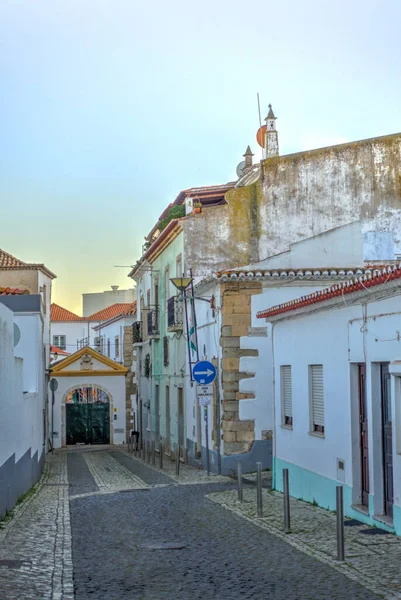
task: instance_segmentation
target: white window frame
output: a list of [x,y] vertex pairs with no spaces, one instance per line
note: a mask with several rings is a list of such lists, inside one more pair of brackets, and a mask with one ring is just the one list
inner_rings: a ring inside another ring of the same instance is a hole
[[[292,383],[292,365],[281,365],[280,369],[281,391],[281,413],[282,417],[281,422],[282,426],[292,429],[293,427],[293,406]],[[285,374],[289,372],[290,382],[290,410],[286,410],[285,394],[286,390],[285,381]]]
[[[60,334],[62,335],[53,335],[53,345],[62,350],[66,350],[66,335]],[[64,338],[64,342],[62,343],[61,344],[60,338]],[[57,339],[57,343],[56,341]]]
[[[324,369],[322,364],[313,364],[309,366],[309,394],[310,416],[310,434],[316,435],[322,437],[325,435],[324,405],[324,399],[325,395],[324,390]],[[321,373],[322,401],[323,409],[322,407],[323,416],[323,420],[320,415],[315,415],[314,404],[315,404],[314,399],[313,388],[319,381],[314,382],[314,378],[318,376],[319,372]]]

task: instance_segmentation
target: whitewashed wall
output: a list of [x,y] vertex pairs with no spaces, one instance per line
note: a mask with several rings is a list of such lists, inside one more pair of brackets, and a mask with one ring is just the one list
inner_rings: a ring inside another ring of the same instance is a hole
[[[361,303],[350,303],[346,297],[344,304],[316,312],[310,312],[275,322],[273,331],[275,378],[275,467],[274,484],[281,490],[281,468],[289,468],[293,495],[309,501],[316,500],[321,506],[333,508],[335,504],[335,485],[344,484],[345,511],[348,515],[382,527],[380,516],[383,512],[383,498],[379,362],[396,363],[401,360],[400,295],[375,301],[363,300],[367,304],[365,320]],[[369,469],[370,488],[368,513],[364,514],[352,508],[361,503],[360,488],[360,448],[357,374],[357,363],[366,363],[366,394],[368,415]],[[394,504],[394,530],[401,535],[401,416],[400,376],[392,377]],[[310,434],[310,419],[308,369],[311,364],[323,364],[325,437]],[[282,426],[280,365],[292,365],[293,430]],[[337,459],[344,461],[344,473],[337,471]]]
[[[1,425],[0,446],[0,515],[4,514],[6,509],[11,509],[18,497],[27,491],[35,482],[40,473],[44,457],[44,416],[45,402],[43,388],[40,383],[44,376],[44,355],[42,350],[37,358],[36,349],[42,347],[42,331],[38,323],[39,315],[35,318],[22,316],[18,317],[18,323],[21,333],[21,341],[14,349],[14,317],[12,312],[0,303],[0,421]],[[29,388],[28,393],[23,393],[25,387]],[[33,357],[29,347],[36,353]],[[24,360],[19,356],[24,355]]]
[[53,336],[66,335],[66,351],[72,353],[77,351],[77,341],[89,336],[91,340],[91,345],[93,345],[95,334],[92,328],[94,324],[82,322],[51,322],[51,344],[53,344]]
[[[220,363],[220,376],[216,383],[220,388],[220,398],[224,397],[221,386],[221,358],[220,335],[221,328],[220,291],[217,281],[195,289],[195,295],[210,298],[214,294],[216,308],[214,315],[209,303],[196,299],[196,308],[199,355],[200,360],[207,360],[213,362],[219,357]],[[186,438],[196,444],[199,451],[201,446],[204,453],[206,446],[206,432],[204,416],[204,409],[199,407],[199,402],[196,396],[196,382],[191,386],[187,354],[186,352],[186,386],[185,390],[186,406]],[[214,422],[213,417],[213,402],[208,408],[208,434],[209,449],[214,452],[217,448],[212,439]],[[216,456],[212,454],[210,458],[213,465],[216,460]],[[221,441],[221,452],[223,452],[223,441]]]
[[[108,323],[107,322],[102,326],[101,331],[102,336],[104,336],[104,341],[103,354],[108,357],[108,341],[110,341],[110,358],[122,364],[124,360],[124,354],[123,350],[124,346],[124,327],[131,325],[136,320],[136,316],[134,317],[127,317]],[[118,336],[118,345],[116,348],[116,336]],[[99,332],[98,330],[94,332],[95,337]]]

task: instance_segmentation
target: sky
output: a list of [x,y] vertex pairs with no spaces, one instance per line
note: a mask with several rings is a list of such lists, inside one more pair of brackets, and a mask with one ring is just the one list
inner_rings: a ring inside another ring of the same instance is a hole
[[248,143],[260,159],[255,136],[259,125],[257,98],[259,92],[263,120],[271,103],[276,114],[281,154],[382,135],[401,132],[400,38],[401,4],[398,0],[275,0],[255,0],[249,4],[235,0],[170,1],[102,0],[0,0],[0,247],[24,261],[45,263],[57,276],[53,289],[53,301],[80,314],[82,293],[109,290],[111,285],[130,288],[129,268],[140,256],[144,239],[164,209],[185,188],[231,182]]

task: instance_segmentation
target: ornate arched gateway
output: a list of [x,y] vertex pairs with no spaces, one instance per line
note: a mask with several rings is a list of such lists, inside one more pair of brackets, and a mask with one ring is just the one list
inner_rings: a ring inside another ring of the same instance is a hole
[[121,444],[126,442],[126,432],[125,428],[126,416],[125,393],[126,389],[125,378],[128,369],[120,364],[101,354],[89,347],[85,347],[51,366],[50,378],[56,380],[56,388],[54,394],[54,402],[51,406],[49,420],[52,424],[49,431],[53,431],[52,441],[52,447],[59,447],[78,444]]
[[65,418],[66,440],[66,445],[77,444],[110,444],[110,407],[111,401],[110,394],[99,386],[91,385],[77,386],[66,394],[64,399],[65,405]]

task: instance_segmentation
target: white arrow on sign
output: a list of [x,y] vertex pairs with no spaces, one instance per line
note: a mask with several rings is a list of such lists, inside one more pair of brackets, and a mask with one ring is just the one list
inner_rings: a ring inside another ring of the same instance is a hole
[[207,368],[207,370],[205,371],[195,371],[196,373],[196,375],[204,375],[209,376],[213,374],[215,372]]

